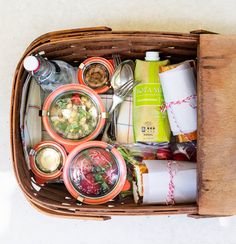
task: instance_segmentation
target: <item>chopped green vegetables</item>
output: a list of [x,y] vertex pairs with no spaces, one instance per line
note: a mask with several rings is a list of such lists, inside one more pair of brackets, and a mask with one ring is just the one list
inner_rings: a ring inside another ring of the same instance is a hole
[[91,98],[85,95],[77,94],[72,95],[68,94],[63,96],[56,100],[52,105],[50,112],[50,118],[52,125],[56,132],[60,134],[63,137],[67,139],[73,139],[77,140],[87,136],[93,132],[96,128],[98,120],[98,113],[95,105]]

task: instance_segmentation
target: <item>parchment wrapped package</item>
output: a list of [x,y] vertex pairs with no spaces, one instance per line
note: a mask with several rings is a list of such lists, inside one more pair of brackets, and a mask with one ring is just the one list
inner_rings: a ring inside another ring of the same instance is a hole
[[175,67],[168,70],[168,66],[161,70],[167,70],[164,72],[160,73],[160,78],[162,86],[165,102],[165,107],[164,111],[167,111],[170,124],[171,130],[174,136],[178,136],[180,142],[192,140],[196,140],[197,138],[196,129],[197,131],[197,118],[196,85],[196,81],[194,71],[189,62],[185,62]]
[[187,203],[191,203],[196,201],[197,187],[196,163],[190,162],[179,161],[161,160],[144,160],[142,164],[135,166],[135,170],[136,182],[133,182],[134,198],[136,203],[151,204],[164,204]]

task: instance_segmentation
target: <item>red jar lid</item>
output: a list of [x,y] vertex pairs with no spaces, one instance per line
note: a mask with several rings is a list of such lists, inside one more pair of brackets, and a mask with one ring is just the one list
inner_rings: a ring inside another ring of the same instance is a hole
[[66,161],[63,173],[63,179],[66,187],[73,197],[84,203],[91,204],[101,204],[110,201],[120,193],[124,186],[126,179],[127,172],[126,168],[126,164],[122,156],[116,148],[102,141],[91,141],[78,146],[70,153]]
[[44,126],[49,135],[56,141],[64,146],[68,152],[80,144],[95,139],[99,135],[105,125],[106,115],[105,108],[101,99],[92,89],[86,86],[77,84],[70,84],[61,86],[49,95],[43,105],[43,118],[42,118]]
[[30,160],[30,166],[32,171],[35,175],[35,176],[43,181],[46,181],[55,179],[59,178],[62,174],[62,170],[66,160],[67,155],[65,149],[59,144],[53,141],[45,141],[36,145],[30,152],[29,158]]
[[104,58],[100,57],[92,57],[85,60],[85,61],[80,64],[78,71],[78,77],[79,83],[87,86],[91,88],[98,93],[104,93],[109,90],[110,86],[110,81],[112,76],[114,72],[114,68],[110,61]]

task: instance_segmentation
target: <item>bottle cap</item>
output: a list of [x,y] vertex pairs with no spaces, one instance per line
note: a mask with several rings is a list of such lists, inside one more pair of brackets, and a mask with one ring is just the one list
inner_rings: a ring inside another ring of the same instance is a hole
[[39,68],[39,64],[40,64],[38,59],[34,56],[29,56],[25,58],[23,63],[24,67],[27,71],[35,71]]
[[147,51],[146,54],[145,60],[148,61],[159,61],[160,60],[159,53],[160,52],[154,51]]

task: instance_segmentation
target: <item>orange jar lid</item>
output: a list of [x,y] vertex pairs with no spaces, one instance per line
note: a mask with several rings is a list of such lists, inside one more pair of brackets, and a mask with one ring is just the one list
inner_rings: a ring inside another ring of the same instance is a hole
[[35,146],[30,152],[29,156],[31,169],[35,176],[43,181],[47,181],[59,178],[62,174],[63,166],[64,166],[67,155],[65,149],[59,144],[53,141],[43,141]]
[[125,161],[117,149],[109,144],[101,141],[91,141],[78,146],[70,153],[66,161],[63,173],[63,179],[66,187],[72,196],[83,203],[90,204],[100,204],[105,203],[115,198],[122,190],[125,184],[127,172]]
[[107,114],[101,98],[97,94],[97,93],[87,86],[76,84],[67,84],[69,85],[64,85],[58,88],[48,96],[43,105],[42,119],[45,128],[48,133],[54,140],[63,145],[68,152],[78,145],[96,138],[100,133],[104,127]]
[[85,60],[85,61],[81,63],[78,69],[78,77],[79,83],[87,86],[94,90],[95,92],[100,93],[104,93],[109,90],[110,86],[110,81],[112,76],[114,72],[114,68],[110,61],[104,58],[100,57],[92,57]]

